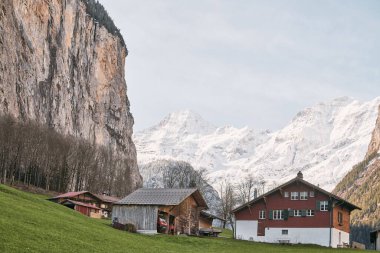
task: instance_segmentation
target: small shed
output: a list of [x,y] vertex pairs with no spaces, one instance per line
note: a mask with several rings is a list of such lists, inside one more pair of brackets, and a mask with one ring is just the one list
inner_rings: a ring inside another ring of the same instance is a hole
[[144,188],[137,190],[118,202],[114,203],[112,213],[112,218],[114,222],[125,224],[133,224],[136,228],[137,232],[144,233],[154,234],[158,232],[164,233],[181,234],[198,234],[199,230],[199,224],[200,210],[207,209],[207,205],[201,193],[196,189],[165,189],[161,188],[149,189]]
[[219,220],[223,222],[226,220],[213,214],[208,211],[204,210],[203,209],[200,213],[199,226],[199,228],[211,228],[213,225],[213,221],[215,220]]
[[223,222],[226,220],[213,214],[205,210],[202,210],[200,213],[199,224],[199,232],[201,235],[218,236],[222,231],[221,229],[215,228],[214,229],[213,225],[214,220],[219,220]]
[[380,251],[380,228],[376,230],[370,232],[370,242],[374,244],[375,248],[375,250]]

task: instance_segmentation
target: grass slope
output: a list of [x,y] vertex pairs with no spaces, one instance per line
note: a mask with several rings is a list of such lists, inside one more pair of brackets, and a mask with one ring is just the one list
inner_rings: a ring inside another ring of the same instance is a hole
[[257,243],[218,238],[202,238],[179,236],[146,236],[119,231],[111,228],[108,221],[92,219],[63,206],[44,200],[44,196],[23,192],[0,184],[0,252],[103,252],[156,252],[216,252],[220,253],[227,252],[316,252],[358,252],[353,250],[336,250],[314,246],[298,245],[286,246]]

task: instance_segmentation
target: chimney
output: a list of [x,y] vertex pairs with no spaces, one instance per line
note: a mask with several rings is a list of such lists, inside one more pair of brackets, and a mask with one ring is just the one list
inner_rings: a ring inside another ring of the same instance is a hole
[[301,179],[303,179],[303,175],[301,171],[300,170],[297,174],[297,177]]
[[258,191],[256,187],[254,190],[254,198],[255,200],[258,196]]

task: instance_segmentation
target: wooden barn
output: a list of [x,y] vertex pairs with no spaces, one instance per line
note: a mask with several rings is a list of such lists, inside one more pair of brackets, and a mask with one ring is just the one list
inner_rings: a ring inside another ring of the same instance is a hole
[[120,199],[110,196],[94,194],[88,191],[80,191],[76,192],[68,192],[54,197],[49,199],[49,200],[66,206],[82,213],[90,217],[95,218],[99,218],[104,217],[106,218],[111,216],[112,204]]
[[139,189],[113,205],[112,216],[113,221],[122,224],[133,224],[136,228],[137,232],[153,234],[159,232],[163,233],[182,234],[198,234],[199,230],[200,213],[202,209],[207,209],[207,204],[198,189],[159,189]]

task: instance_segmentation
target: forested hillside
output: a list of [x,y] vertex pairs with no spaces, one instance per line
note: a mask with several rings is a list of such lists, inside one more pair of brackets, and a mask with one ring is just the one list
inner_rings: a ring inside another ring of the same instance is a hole
[[366,155],[363,161],[354,166],[353,168],[336,187],[334,191],[336,194],[346,199],[362,208],[362,210],[353,212],[352,217],[352,231],[351,235],[353,240],[365,243],[368,247],[370,246],[369,237],[369,231],[380,227],[380,157],[379,153],[380,135],[380,109],[379,112],[379,116],[377,120],[375,128],[372,134],[372,138]]
[[12,184],[16,181],[22,182],[26,185],[31,185],[53,191],[59,192],[88,190],[97,193],[107,192],[108,193],[121,196],[126,191],[124,182],[127,175],[120,172],[129,165],[127,160],[115,155],[112,149],[102,146],[96,146],[83,139],[57,133],[54,129],[49,128],[33,121],[20,122],[10,116],[0,116],[0,182],[5,183]]

